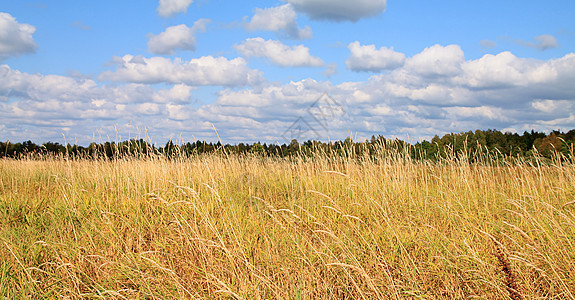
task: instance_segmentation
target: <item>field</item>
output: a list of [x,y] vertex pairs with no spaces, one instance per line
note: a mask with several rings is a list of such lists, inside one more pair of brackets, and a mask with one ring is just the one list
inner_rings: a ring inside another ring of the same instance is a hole
[[438,162],[414,161],[400,154],[388,154],[373,158],[320,155],[309,157],[273,158],[254,155],[232,155],[216,154],[169,158],[161,157],[83,160],[59,158],[0,160],[0,298],[80,298],[321,299],[575,299],[575,169],[572,158],[503,161],[486,159],[480,163],[470,163],[461,158],[448,158]]

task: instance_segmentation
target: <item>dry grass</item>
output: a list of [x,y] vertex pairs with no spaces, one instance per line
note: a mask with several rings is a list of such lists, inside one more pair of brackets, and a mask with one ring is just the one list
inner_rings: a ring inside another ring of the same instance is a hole
[[0,298],[140,298],[337,299],[393,299],[416,298],[447,299],[479,298],[484,299],[575,299],[575,168],[570,164],[552,163],[545,166],[526,162],[472,165],[452,160],[439,163],[415,162],[400,155],[383,157],[377,160],[318,157],[285,159],[239,156],[211,155],[168,160],[158,157],[142,160],[133,159],[68,161],[61,159],[29,160],[0,160]]

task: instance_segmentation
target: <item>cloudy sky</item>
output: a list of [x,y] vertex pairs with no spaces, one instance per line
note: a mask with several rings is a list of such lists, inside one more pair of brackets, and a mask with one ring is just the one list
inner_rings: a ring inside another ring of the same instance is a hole
[[0,0],[0,140],[46,142],[88,143],[143,137],[161,144],[170,139],[188,141],[200,140],[217,141],[216,131],[225,143],[254,142],[283,143],[290,140],[364,138],[377,134],[414,141],[448,133],[480,129],[493,129],[521,133],[526,130],[568,130],[575,129],[575,0],[513,1],[313,0],[244,1],[214,0],[110,0],[88,1],[56,0]]

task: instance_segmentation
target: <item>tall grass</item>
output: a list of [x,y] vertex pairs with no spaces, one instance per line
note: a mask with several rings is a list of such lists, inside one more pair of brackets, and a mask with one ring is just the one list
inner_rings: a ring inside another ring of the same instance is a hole
[[286,158],[216,154],[190,157],[177,156],[87,160],[59,158],[0,160],[0,298],[199,298],[288,299],[339,298],[368,299],[442,298],[521,299],[546,298],[575,299],[575,169],[570,158],[501,161],[487,156],[476,163],[469,163],[464,154],[435,162],[413,160],[403,151],[389,152],[384,145],[376,156],[332,155],[328,153]]

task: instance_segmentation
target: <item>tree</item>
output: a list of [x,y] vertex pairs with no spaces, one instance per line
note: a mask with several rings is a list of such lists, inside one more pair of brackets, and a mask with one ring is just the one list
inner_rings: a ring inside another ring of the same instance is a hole
[[262,154],[266,151],[265,150],[263,146],[260,142],[256,142],[258,143],[253,144],[250,149],[249,152],[255,154]]
[[297,139],[292,139],[292,140],[287,148],[288,154],[294,154],[298,152],[300,148],[300,145]]
[[56,154],[65,153],[66,151],[66,147],[57,143],[48,142],[43,144],[43,148],[49,153]]
[[562,143],[561,139],[559,139],[555,133],[551,133],[550,135],[542,139],[538,139],[535,141],[535,145],[537,149],[543,156],[547,157],[551,157],[554,153],[562,150]]

